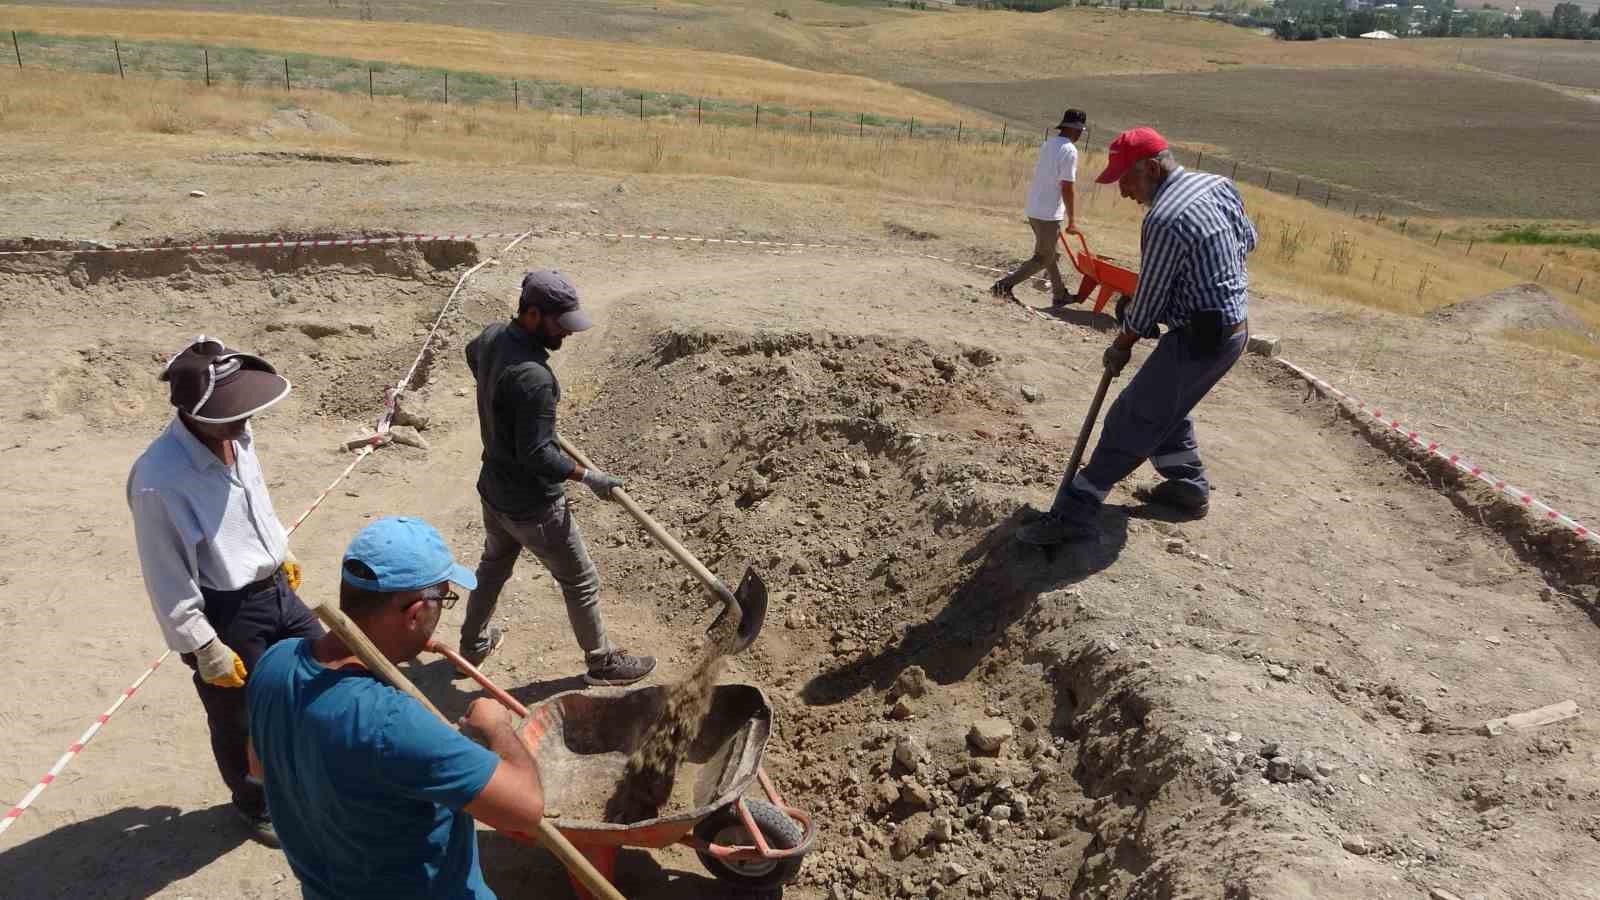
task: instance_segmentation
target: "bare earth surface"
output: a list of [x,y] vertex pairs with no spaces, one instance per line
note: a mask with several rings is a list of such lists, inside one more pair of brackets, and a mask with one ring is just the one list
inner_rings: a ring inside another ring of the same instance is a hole
[[[1594,576],[1552,581],[1511,540],[1370,443],[1273,364],[1248,358],[1197,411],[1203,446],[1218,487],[1209,519],[1178,525],[1149,516],[1122,486],[1111,495],[1099,542],[1046,554],[1017,547],[1011,531],[1048,503],[1093,389],[1103,337],[1081,324],[1039,321],[987,297],[988,273],[888,252],[901,249],[1005,265],[1023,245],[1014,213],[713,179],[625,178],[219,159],[199,146],[172,161],[101,162],[11,145],[3,238],[135,240],[157,236],[545,228],[648,231],[860,244],[862,250],[821,252],[536,236],[475,277],[447,326],[422,390],[428,448],[387,447],[363,464],[294,538],[313,599],[332,597],[338,556],[351,534],[374,515],[422,514],[471,562],[482,534],[474,488],[478,440],[461,343],[505,312],[523,268],[558,265],[577,281],[601,323],[555,356],[567,392],[563,429],[725,578],[761,565],[774,596],[767,632],[723,677],[761,685],[779,710],[767,766],[790,801],[813,812],[824,831],[790,897],[1425,897],[1436,887],[1466,898],[1600,897],[1600,608]],[[0,577],[8,654],[0,666],[0,793],[17,798],[160,650],[132,552],[122,479],[168,415],[153,373],[172,348],[201,331],[265,354],[295,381],[297,391],[256,427],[278,512],[292,520],[347,461],[335,446],[374,419],[383,387],[405,370],[469,251],[422,254],[413,251],[141,258],[127,267],[0,258],[0,365],[10,388],[0,395]],[[243,841],[230,818],[188,675],[175,660],[162,668],[3,840],[0,882],[11,897],[297,897],[299,888],[280,854]],[[1421,427],[1592,525],[1598,520],[1596,364],[1511,347],[1440,324],[1258,299],[1254,330],[1285,335],[1285,355]],[[690,668],[704,619],[693,583],[622,512],[572,492],[607,585],[606,616],[619,642],[663,656],[662,684]],[[527,702],[577,686],[579,657],[548,576],[526,559],[501,604],[510,639],[485,670]],[[623,855],[621,888],[634,898],[737,896],[681,850]],[[485,870],[501,897],[562,896],[564,877],[548,855],[484,833]],[[1490,739],[1475,731],[1483,720],[1568,699],[1584,710],[1576,720]],[[431,658],[408,669],[448,714],[462,711],[474,693]],[[995,756],[970,749],[968,728],[988,717],[1004,738]],[[461,609],[446,614],[440,638],[453,641]],[[1273,743],[1292,771],[1268,769]]]

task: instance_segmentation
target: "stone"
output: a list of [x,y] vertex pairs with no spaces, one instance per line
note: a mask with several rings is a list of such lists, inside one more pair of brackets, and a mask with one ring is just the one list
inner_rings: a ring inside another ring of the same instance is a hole
[[853,900],[854,894],[851,888],[841,882],[835,882],[830,885],[828,896],[830,900]]
[[1294,773],[1294,762],[1287,757],[1283,756],[1276,756],[1269,761],[1266,773],[1268,779],[1275,782],[1288,782],[1292,780]]
[[1462,900],[1462,898],[1456,894],[1443,888],[1436,887],[1429,890],[1429,900]]
[[941,866],[939,875],[941,880],[946,884],[954,884],[970,874],[968,869],[956,861],[948,861]]
[[977,829],[984,838],[992,838],[998,830],[998,823],[992,817],[984,816],[979,819]]
[[1268,674],[1274,679],[1280,681],[1286,681],[1290,678],[1290,673],[1288,669],[1282,666],[1276,665],[1272,665],[1268,667]]
[[956,831],[956,825],[949,817],[939,816],[933,819],[930,826],[930,836],[933,840],[943,843],[947,843],[954,839]]
[[1014,733],[1012,725],[1006,719],[995,717],[989,717],[976,722],[970,727],[967,739],[970,746],[979,753],[997,754]]
[[1247,351],[1256,355],[1271,358],[1278,356],[1280,349],[1280,338],[1274,335],[1266,334],[1253,334],[1248,337]]
[[914,854],[926,841],[930,832],[931,818],[925,814],[917,814],[903,822],[896,831],[890,845],[890,852],[893,859],[902,860]]
[[1237,745],[1242,739],[1242,733],[1235,731],[1228,731],[1224,738],[1225,742],[1231,745]]
[[1173,554],[1184,554],[1186,547],[1186,542],[1180,538],[1168,538],[1165,543],[1166,551]]
[[1324,761],[1319,761],[1314,765],[1318,774],[1324,777],[1330,777],[1336,773],[1339,768],[1337,765]]
[[1019,821],[1026,819],[1030,806],[1030,799],[1025,795],[1018,794],[1013,797],[1010,804],[1014,811],[1013,819]]
[[1355,835],[1343,839],[1342,846],[1347,852],[1360,856],[1365,856],[1372,852],[1372,847],[1363,836]]
[[898,802],[901,794],[900,787],[892,781],[886,778],[881,780],[874,786],[871,797],[871,806],[874,812],[886,812]]
[[394,442],[403,445],[426,451],[429,449],[429,445],[413,427],[407,426],[393,426],[390,430]]
[[916,717],[917,709],[914,703],[907,697],[898,697],[889,711],[890,718],[899,721],[905,721]]
[[1026,401],[1030,403],[1038,402],[1043,396],[1039,388],[1032,385],[1022,385],[1020,389],[1021,394]]
[[932,793],[928,788],[917,782],[910,782],[901,786],[899,800],[900,804],[907,812],[924,812],[934,809],[935,803]]
[[195,198],[203,198],[207,196],[207,192],[199,189],[194,189],[189,192],[189,196]]
[[1357,777],[1360,783],[1366,786],[1372,786],[1374,782],[1372,778],[1365,773],[1359,773]]
[[921,763],[928,759],[929,754],[927,748],[920,739],[911,735],[902,735],[896,741],[893,751],[893,761],[908,771],[915,771]]
[[1012,820],[1014,812],[1012,806],[1005,804],[999,804],[990,809],[989,815],[997,821],[1008,821]]
[[921,698],[928,692],[929,682],[925,671],[921,666],[911,665],[902,670],[897,677],[890,692],[891,696]]
[[856,461],[851,468],[856,477],[864,479],[871,477],[871,467],[869,463],[865,461]]
[[422,401],[414,399],[401,399],[391,421],[393,425],[408,426],[424,431],[429,429],[433,421],[433,417]]
[[1309,779],[1317,775],[1315,756],[1312,751],[1303,750],[1297,755],[1294,770],[1296,776]]
[[1269,759],[1278,755],[1280,747],[1279,742],[1273,741],[1264,742],[1258,754]]

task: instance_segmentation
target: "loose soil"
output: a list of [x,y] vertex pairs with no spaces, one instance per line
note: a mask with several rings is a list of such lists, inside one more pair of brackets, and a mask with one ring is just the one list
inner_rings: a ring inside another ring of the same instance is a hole
[[1537,284],[1525,283],[1433,310],[1428,314],[1427,319],[1486,336],[1497,335],[1509,330],[1553,330],[1589,334],[1594,330],[1561,301]]
[[[859,243],[863,252],[797,252],[534,237],[471,282],[414,397],[429,448],[387,446],[361,465],[294,537],[311,597],[329,597],[348,536],[374,515],[423,514],[469,564],[483,533],[473,483],[480,453],[461,341],[506,313],[523,269],[556,264],[574,278],[600,323],[555,355],[564,388],[563,430],[724,577],[757,563],[773,591],[768,630],[722,677],[763,687],[776,709],[765,765],[787,801],[810,812],[822,830],[790,897],[1425,897],[1437,887],[1463,897],[1600,897],[1600,733],[1594,713],[1600,670],[1600,593],[1593,570],[1559,573],[1526,548],[1528,533],[1388,452],[1265,360],[1244,361],[1196,412],[1202,448],[1218,488],[1207,520],[1171,524],[1115,489],[1097,541],[1046,554],[1017,546],[1012,532],[1048,502],[1093,389],[1104,336],[1078,324],[1045,323],[989,299],[982,272],[879,254],[887,219],[931,235],[914,245],[938,256],[997,259],[1015,243],[1015,222],[927,203],[704,179],[549,177],[445,167],[414,171],[308,163],[202,163],[226,189],[208,206],[182,202],[201,162],[151,162],[130,182],[125,162],[107,160],[18,214],[17,231],[85,239],[443,228],[526,220],[583,231],[598,225]],[[334,448],[377,415],[383,387],[405,369],[467,256],[432,258],[389,250],[368,255],[141,257],[143,268],[0,259],[0,360],[11,390],[0,394],[0,486],[0,578],[17,598],[0,616],[14,642],[0,668],[1,788],[17,798],[157,652],[121,496],[127,466],[167,419],[155,371],[172,349],[201,331],[264,354],[296,383],[295,393],[256,425],[278,512],[292,519],[350,458]],[[186,672],[161,669],[5,837],[0,881],[19,897],[297,897],[300,890],[282,855],[247,842],[232,821]],[[1533,488],[1593,509],[1590,416],[1596,364],[1474,338],[1470,355],[1452,326],[1254,299],[1251,322],[1286,336],[1286,352],[1342,385],[1430,423],[1478,423],[1446,434]],[[606,583],[603,605],[613,641],[662,657],[660,683],[673,683],[698,663],[703,592],[623,511],[573,492],[573,504]],[[575,687],[583,662],[550,579],[529,559],[508,584],[500,616],[510,638],[485,671],[527,704]],[[618,886],[633,898],[738,897],[681,848],[622,855]],[[486,831],[479,834],[487,880],[501,896],[565,896],[565,876],[548,856]],[[1584,710],[1577,720],[1493,739],[1474,732],[1483,720],[1571,698]],[[473,699],[442,660],[420,659],[407,672],[450,715]],[[972,749],[971,725],[1002,718],[1012,732],[992,754]],[[406,213],[374,207],[373,197],[404,189]],[[439,636],[453,640],[461,610],[451,610]]]

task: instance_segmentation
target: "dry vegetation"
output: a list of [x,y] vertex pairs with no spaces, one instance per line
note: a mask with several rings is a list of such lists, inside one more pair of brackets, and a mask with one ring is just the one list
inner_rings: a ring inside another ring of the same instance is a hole
[[799,108],[835,109],[953,121],[976,117],[945,101],[887,83],[856,76],[807,71],[747,56],[535,37],[430,25],[393,25],[362,21],[300,20],[264,16],[127,10],[108,17],[103,10],[9,6],[0,8],[0,27],[67,35],[99,35],[344,56],[419,66],[473,69],[484,73],[696,95],[732,97]]
[[[319,150],[344,150],[420,160],[442,160],[549,169],[698,174],[858,188],[890,195],[935,196],[954,205],[987,209],[996,217],[1011,216],[1032,163],[1033,148],[900,139],[871,139],[708,127],[659,119],[642,128],[627,122],[485,108],[463,108],[367,100],[323,92],[295,92],[293,103],[330,115],[349,126],[351,135],[309,134],[295,141]],[[1312,204],[1244,187],[1263,239],[1251,267],[1261,288],[1308,302],[1346,302],[1405,313],[1418,313],[1521,280],[1490,265],[1484,257],[1465,258],[1451,248],[1398,237],[1389,227],[1325,211]],[[223,87],[206,90],[189,84],[54,73],[49,79],[8,77],[0,109],[0,128],[71,154],[69,136],[111,136],[130,158],[216,149],[231,142],[245,143],[286,99],[283,93]],[[1121,247],[1135,247],[1140,210],[1108,189],[1087,192],[1082,216],[1096,234]],[[1564,297],[1591,321],[1600,324],[1600,303]],[[1083,162],[1084,173],[1096,171],[1105,160],[1092,153]],[[827,235],[787,235],[795,238],[826,239]]]

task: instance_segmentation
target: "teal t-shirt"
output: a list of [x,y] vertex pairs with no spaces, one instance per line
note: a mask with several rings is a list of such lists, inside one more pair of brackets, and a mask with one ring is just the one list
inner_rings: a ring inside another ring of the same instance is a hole
[[456,732],[416,701],[361,669],[330,670],[313,659],[310,640],[290,639],[271,646],[250,675],[247,688],[251,738],[263,766],[268,807],[284,851],[307,900],[495,900],[481,873],[473,819],[461,810],[484,790],[499,761],[496,755]]

